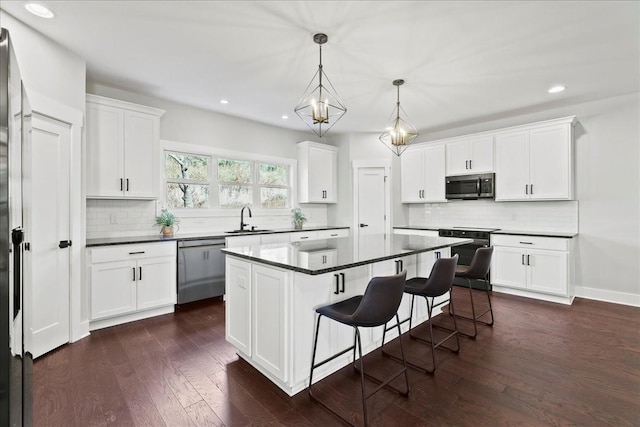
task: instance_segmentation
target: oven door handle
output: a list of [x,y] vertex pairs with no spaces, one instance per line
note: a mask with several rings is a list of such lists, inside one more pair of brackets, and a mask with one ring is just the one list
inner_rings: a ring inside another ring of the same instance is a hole
[[481,180],[480,176],[477,180],[476,185],[476,191],[478,196],[480,196],[481,192]]

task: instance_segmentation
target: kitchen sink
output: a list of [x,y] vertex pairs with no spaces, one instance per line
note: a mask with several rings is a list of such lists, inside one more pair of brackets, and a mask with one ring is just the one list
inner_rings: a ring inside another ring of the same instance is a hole
[[247,234],[265,232],[270,232],[273,230],[259,229],[252,229],[254,230],[248,229],[244,229],[246,230],[239,230],[227,231],[224,233],[231,234]]

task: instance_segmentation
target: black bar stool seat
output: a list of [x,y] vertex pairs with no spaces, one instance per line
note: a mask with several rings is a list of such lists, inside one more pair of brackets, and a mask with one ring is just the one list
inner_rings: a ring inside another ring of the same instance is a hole
[[[472,316],[468,317],[460,315],[456,315],[450,312],[453,316],[466,320],[472,320],[474,329],[473,335],[460,331],[459,333],[472,339],[477,338],[477,323],[481,323],[489,326],[493,326],[494,320],[488,281],[488,276],[491,264],[491,260],[493,251],[493,247],[483,247],[477,249],[469,266],[459,265],[456,268],[455,277],[462,278],[467,280],[471,304]],[[471,284],[471,280],[480,280],[481,278],[484,282],[484,289],[486,293],[489,308],[480,314],[476,314],[472,288]],[[490,314],[490,321],[484,321],[480,319],[487,314]]]
[[[383,381],[364,372],[363,355],[359,328],[385,326],[392,318],[396,318],[398,332],[400,335],[400,325],[397,313],[403,294],[406,276],[406,270],[396,275],[383,277],[375,277],[371,279],[363,295],[357,296],[338,302],[316,308],[317,318],[309,381],[309,395],[315,401],[344,421],[350,424],[352,423],[316,397],[312,392],[313,374],[315,369],[348,352],[353,350],[353,367],[360,373],[364,426],[368,425],[366,400],[383,387],[389,387],[403,395],[408,396],[409,388],[406,363],[404,363],[404,353],[401,346],[403,368]],[[320,325],[320,321],[323,316],[354,328],[354,341],[353,345],[322,361],[316,363],[315,359]],[[394,388],[389,383],[404,373],[406,390],[402,391]],[[366,376],[380,385],[366,394],[364,376]],[[355,366],[356,348],[359,354],[359,367]]]
[[[404,292],[411,295],[411,312],[408,319],[404,319],[401,323],[409,322],[409,338],[431,345],[432,367],[408,361],[405,364],[430,374],[436,373],[436,359],[435,350],[440,347],[457,354],[460,349],[456,319],[454,316],[454,330],[444,328],[449,334],[438,342],[434,340],[433,328],[438,327],[432,324],[433,308],[448,303],[451,309],[455,314],[451,292],[458,259],[457,254],[450,258],[438,258],[433,266],[429,277],[415,277],[406,281]],[[427,305],[428,315],[429,338],[423,338],[413,333],[412,320],[416,296],[424,297]],[[435,298],[449,293],[449,298],[435,304]],[[448,347],[443,344],[455,337],[456,347]],[[383,354],[394,359],[398,359],[398,357],[383,349]],[[402,345],[402,337],[400,336],[400,342]],[[385,332],[390,329],[385,328]]]

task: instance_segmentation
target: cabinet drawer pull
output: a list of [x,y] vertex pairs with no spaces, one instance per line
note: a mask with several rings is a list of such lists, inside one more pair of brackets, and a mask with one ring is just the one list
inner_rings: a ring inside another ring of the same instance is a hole
[[308,239],[310,237],[306,236],[302,236],[301,235],[300,240]]
[[332,234],[329,236],[334,237],[338,236],[338,234]]
[[144,251],[137,251],[135,252],[129,252],[130,255],[140,254],[144,254],[146,252]]
[[530,242],[525,242],[521,241],[518,243],[523,244],[531,245],[534,243]]
[[345,273],[339,273],[342,282],[340,292],[343,293],[345,292]]

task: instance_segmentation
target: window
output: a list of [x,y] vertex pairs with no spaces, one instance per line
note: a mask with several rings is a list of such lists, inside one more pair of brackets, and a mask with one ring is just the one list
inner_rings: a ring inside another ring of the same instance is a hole
[[291,205],[291,165],[241,159],[169,151],[165,151],[165,163],[167,204],[168,208],[238,208],[248,204],[267,209],[288,209]]
[[166,152],[165,165],[167,185],[167,206],[171,208],[205,208],[209,207],[209,199],[210,175],[209,170],[210,158],[206,156],[188,154],[171,152]]
[[252,166],[251,162],[225,159],[218,159],[218,171],[217,175],[219,190],[219,207],[228,208],[241,207],[247,204],[251,204],[253,200],[252,193]]

